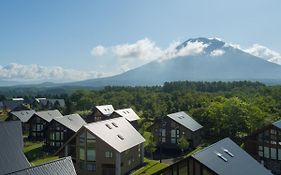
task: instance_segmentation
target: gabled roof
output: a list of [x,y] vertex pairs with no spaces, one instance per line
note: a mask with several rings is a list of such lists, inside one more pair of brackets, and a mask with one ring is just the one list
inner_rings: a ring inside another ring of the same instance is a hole
[[30,165],[28,161],[23,152],[23,142],[22,131],[21,122],[19,121],[9,121],[5,122],[0,122],[0,175],[15,171],[25,168],[29,167]]
[[273,123],[271,124],[273,125],[280,129],[281,129],[281,120],[279,120]]
[[125,108],[127,109],[123,109],[115,110],[114,113],[116,113],[121,116],[127,119],[129,122],[139,120],[140,118],[134,111],[132,108]]
[[210,146],[192,155],[192,157],[216,173],[220,175],[236,175],[240,174],[257,175],[273,175],[270,171],[265,168],[241,148],[230,139],[226,138],[221,140]]
[[87,124],[82,117],[78,114],[70,114],[72,115],[67,115],[54,118],[53,120],[56,121],[61,124],[73,131],[76,132],[84,125]]
[[36,112],[35,114],[41,118],[47,121],[48,122],[50,122],[53,118],[58,117],[63,115],[57,110],[47,110],[49,111],[44,111]]
[[111,115],[114,111],[114,109],[112,105],[104,105],[100,106],[96,106],[94,107],[102,113],[102,114],[107,116]]
[[168,114],[167,116],[176,122],[188,129],[192,131],[195,131],[202,128],[203,126],[201,125],[197,122],[191,117],[184,112],[182,110],[181,112],[171,113],[173,114]]
[[76,175],[76,173],[71,157],[66,157],[57,160],[45,163],[40,165],[34,166],[24,169],[10,173],[8,174],[13,175]]
[[17,117],[20,121],[25,123],[26,122],[32,117],[35,112],[34,110],[22,110],[20,111],[14,111],[10,112],[11,114]]
[[91,123],[83,126],[85,127],[85,128],[108,144],[114,149],[120,153],[133,147],[139,144],[144,142],[145,140],[141,135],[126,119],[122,117],[117,117],[119,118],[115,118],[107,120]]

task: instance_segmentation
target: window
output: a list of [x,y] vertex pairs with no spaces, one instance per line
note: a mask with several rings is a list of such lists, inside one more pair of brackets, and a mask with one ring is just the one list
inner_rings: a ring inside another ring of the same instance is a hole
[[278,149],[278,160],[281,160],[281,149]]
[[108,158],[112,158],[113,156],[113,155],[111,151],[106,151],[105,153],[105,157]]
[[89,147],[93,147],[95,142],[96,142],[96,137],[89,132],[87,132],[87,146]]
[[176,143],[176,138],[171,138],[171,143],[174,144]]
[[171,131],[171,137],[176,137],[176,131],[177,130],[173,129]]
[[87,151],[87,160],[90,161],[96,161],[96,151],[94,149],[90,148],[88,148]]
[[54,140],[55,138],[55,134],[56,133],[52,132],[50,134],[50,140]]
[[81,133],[81,135],[79,137],[79,142],[80,146],[81,146],[85,145],[86,141],[85,143],[85,132]]
[[87,167],[86,165],[87,169],[87,171],[93,171],[91,172],[96,171],[96,164],[94,163],[87,163]]
[[56,135],[56,139],[54,139],[58,141],[61,140],[61,136],[60,138],[61,134],[60,132],[56,132],[55,135]]
[[258,148],[258,153],[260,157],[263,157],[263,148],[264,147],[260,146]]
[[276,148],[271,148],[271,159],[272,159],[276,160],[277,158],[276,152]]
[[80,160],[85,160],[85,149],[80,147],[79,152],[79,156]]
[[166,135],[166,129],[161,129],[161,136],[165,137]]
[[264,156],[265,158],[269,158],[269,148],[268,147],[264,147]]
[[166,138],[164,137],[162,137],[161,142],[164,143],[166,142]]

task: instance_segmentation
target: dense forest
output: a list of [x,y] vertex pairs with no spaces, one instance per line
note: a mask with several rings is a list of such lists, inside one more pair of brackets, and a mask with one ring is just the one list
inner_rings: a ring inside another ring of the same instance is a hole
[[[141,123],[144,129],[156,119],[169,113],[180,111],[185,111],[198,121],[205,129],[205,136],[207,140],[211,141],[227,137],[238,140],[254,130],[277,120],[281,118],[281,86],[267,86],[261,83],[244,81],[236,82],[174,82],[166,83],[162,86],[146,87],[106,87],[101,90],[88,90],[90,89],[77,90],[66,94],[54,95],[65,99],[67,106],[64,113],[68,113],[90,111],[94,105],[112,104],[115,109],[131,107],[137,112],[142,119]],[[51,94],[46,93],[40,96],[50,96],[55,97]]]

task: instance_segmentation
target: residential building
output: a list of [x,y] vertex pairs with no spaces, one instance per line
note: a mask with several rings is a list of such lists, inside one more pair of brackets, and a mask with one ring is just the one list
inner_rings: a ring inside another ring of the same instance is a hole
[[95,106],[93,109],[93,111],[91,115],[86,118],[86,122],[89,123],[98,121],[103,120],[110,119],[110,115],[114,112],[114,109],[112,105],[102,105],[100,106]]
[[[61,148],[56,152],[60,157],[65,156],[72,156],[73,160],[75,164],[76,170],[79,175],[123,175],[128,173],[137,167],[143,164],[144,152],[144,139],[141,135],[124,117],[115,118],[92,123],[85,125]],[[68,147],[68,145],[73,143],[76,145],[75,150]]]
[[197,152],[192,155],[169,166],[164,169],[153,174],[155,175],[208,175],[272,175],[272,173],[260,164],[240,147],[236,144],[229,138],[225,138],[207,147],[202,150]]
[[29,133],[29,134],[28,138],[31,140],[42,140],[45,138],[44,135],[44,129],[48,123],[50,123],[53,118],[58,117],[63,115],[57,110],[50,110],[48,111],[42,111],[34,113],[32,117],[30,118],[28,122],[30,126]]
[[45,131],[45,143],[44,148],[49,151],[51,152],[55,151],[60,147],[71,137],[84,125],[86,124],[86,123],[82,117],[78,114],[70,114],[72,115],[67,115],[53,118],[53,120],[48,124],[47,125]]
[[8,116],[5,121],[17,121],[17,120],[21,121],[23,130],[23,132],[28,132],[29,130],[29,124],[28,122],[31,117],[32,117],[35,112],[34,110],[23,110],[19,111],[12,111],[8,113]]
[[278,121],[273,123],[263,128],[257,130],[252,133],[246,137],[244,138],[245,146],[245,150],[257,160],[267,168],[271,170],[274,174],[276,174],[280,175],[281,173],[281,120]]
[[128,121],[137,129],[138,129],[138,120],[140,120],[140,118],[135,112],[132,108],[127,108],[125,109],[120,109],[116,110],[110,115],[112,118],[119,117],[123,117]]
[[19,121],[8,121],[4,122],[0,122],[0,175],[3,175],[11,172],[30,167],[30,164],[25,156],[23,152],[23,145],[24,147],[23,139],[21,122]]
[[67,157],[63,158],[45,163],[35,166],[30,167],[23,169],[10,173],[6,174],[9,175],[76,175],[76,172],[74,166],[72,162],[71,157]]
[[179,149],[179,141],[182,137],[186,139],[189,143],[189,148],[193,148],[197,146],[201,143],[202,137],[203,127],[191,117],[184,112],[180,112],[169,114],[161,119],[161,120],[156,121],[150,128],[151,131],[153,135],[154,139],[158,146],[160,146],[160,144],[163,149]]

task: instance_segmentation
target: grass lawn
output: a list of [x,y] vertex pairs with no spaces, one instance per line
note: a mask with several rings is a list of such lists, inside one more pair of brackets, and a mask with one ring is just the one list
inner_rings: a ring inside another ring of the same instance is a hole
[[133,173],[132,175],[149,175],[158,171],[168,166],[167,164],[161,163],[159,161],[151,160],[145,158],[145,161],[146,165]]
[[42,164],[43,163],[54,160],[58,159],[58,156],[56,156],[50,155],[42,151],[43,142],[36,142],[26,141],[24,147],[24,152],[28,160],[34,165]]

